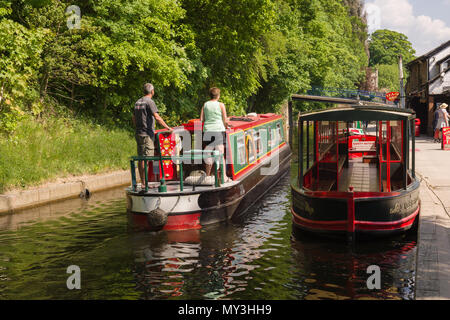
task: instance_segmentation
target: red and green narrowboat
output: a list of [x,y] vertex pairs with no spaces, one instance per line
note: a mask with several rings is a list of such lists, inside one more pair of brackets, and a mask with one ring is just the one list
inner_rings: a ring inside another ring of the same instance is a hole
[[[290,170],[291,151],[286,139],[282,116],[274,114],[250,114],[246,116],[229,118],[230,129],[226,131],[225,153],[226,159],[225,169],[220,152],[202,150],[202,122],[196,118],[174,129],[172,133],[157,131],[156,140],[160,150],[158,157],[132,157],[130,161],[132,178],[132,185],[126,189],[129,216],[133,227],[151,230],[176,230],[199,229],[206,225],[228,220],[241,215]],[[146,182],[140,186],[136,182],[136,162],[146,160]],[[204,160],[207,156],[214,158],[213,176],[205,178],[204,167]],[[225,182],[225,175],[232,179]]]

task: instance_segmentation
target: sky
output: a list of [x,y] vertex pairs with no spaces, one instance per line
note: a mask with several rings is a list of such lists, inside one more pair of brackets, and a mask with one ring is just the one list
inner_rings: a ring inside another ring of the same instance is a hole
[[365,0],[365,6],[368,16],[369,34],[378,29],[387,29],[399,32],[406,35],[416,51],[416,56],[420,56],[430,51],[445,42],[450,40],[450,0]]

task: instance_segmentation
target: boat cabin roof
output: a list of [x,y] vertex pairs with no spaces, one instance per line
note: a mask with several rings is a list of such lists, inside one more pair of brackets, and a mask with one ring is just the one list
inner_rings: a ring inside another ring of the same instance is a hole
[[407,120],[415,119],[415,110],[400,108],[389,106],[372,106],[350,105],[352,106],[347,106],[327,109],[300,114],[299,121],[384,121]]
[[[277,119],[281,119],[282,116],[274,113],[260,114],[252,113],[245,116],[229,116],[228,122],[231,127],[231,131],[243,130],[255,127],[272,121]],[[194,130],[194,123],[201,123],[200,119],[191,119],[187,124],[183,124],[184,128],[191,131]]]

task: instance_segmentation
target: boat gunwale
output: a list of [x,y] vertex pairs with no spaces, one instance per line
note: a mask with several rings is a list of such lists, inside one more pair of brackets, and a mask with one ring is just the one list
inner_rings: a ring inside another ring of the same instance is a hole
[[291,182],[291,190],[296,192],[298,194],[309,198],[322,199],[330,199],[346,201],[352,194],[354,195],[360,193],[368,194],[373,193],[374,195],[373,197],[369,196],[365,197],[358,197],[354,196],[355,202],[371,201],[379,199],[384,200],[394,199],[398,197],[406,195],[420,188],[420,181],[416,178],[412,177],[412,181],[406,189],[401,189],[390,192],[362,192],[356,191],[352,192],[338,191],[312,191],[308,189],[304,188],[299,188],[297,184],[297,178],[293,178]]

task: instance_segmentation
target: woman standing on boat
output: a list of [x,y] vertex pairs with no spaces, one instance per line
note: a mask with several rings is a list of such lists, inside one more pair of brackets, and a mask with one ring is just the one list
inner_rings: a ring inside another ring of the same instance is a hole
[[[214,87],[209,90],[210,100],[206,102],[202,108],[200,117],[202,122],[204,123],[203,130],[203,141],[204,147],[214,136],[214,141],[208,145],[208,149],[212,149],[217,148],[224,156],[224,145],[226,137],[225,131],[228,127],[227,115],[225,105],[219,101],[220,97],[220,89],[215,87]],[[212,158],[205,159],[206,165],[205,169],[207,176],[211,176],[212,162]],[[226,169],[225,158],[223,158],[223,166],[225,173],[225,182],[229,181],[229,179],[226,175]]]

